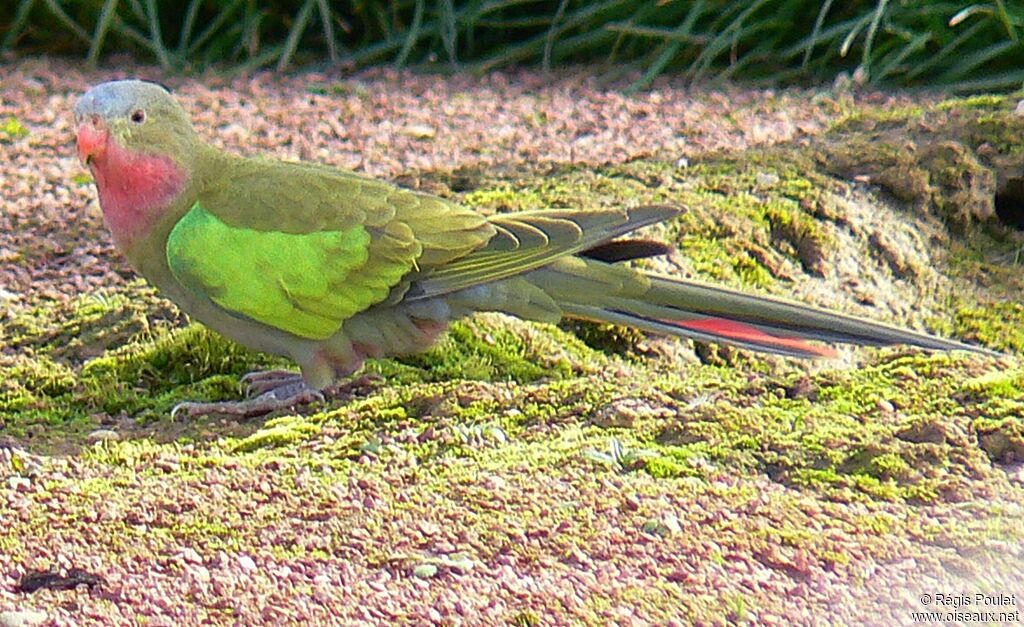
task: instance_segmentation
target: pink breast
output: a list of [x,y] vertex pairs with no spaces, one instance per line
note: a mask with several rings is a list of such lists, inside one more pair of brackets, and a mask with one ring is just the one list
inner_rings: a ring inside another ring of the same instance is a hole
[[119,245],[125,246],[146,235],[164,210],[182,190],[186,179],[186,172],[169,157],[132,152],[118,145],[114,141],[110,141],[102,156],[92,161],[91,167],[98,189],[101,207],[107,224]]

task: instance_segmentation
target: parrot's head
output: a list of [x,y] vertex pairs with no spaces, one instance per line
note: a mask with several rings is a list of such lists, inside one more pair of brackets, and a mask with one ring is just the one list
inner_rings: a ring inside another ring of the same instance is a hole
[[106,161],[112,150],[126,151],[130,154],[144,154],[169,157],[178,163],[190,153],[197,139],[187,114],[165,87],[158,84],[139,80],[122,80],[103,83],[92,88],[81,97],[75,105],[74,112],[77,129],[77,149],[80,160],[93,167]]
[[77,131],[77,151],[81,160],[89,166],[95,180],[105,218],[117,241],[124,246],[148,233],[187,186],[194,172],[196,156],[202,145],[186,113],[165,87],[136,79],[103,83],[92,88],[79,99],[74,108]]

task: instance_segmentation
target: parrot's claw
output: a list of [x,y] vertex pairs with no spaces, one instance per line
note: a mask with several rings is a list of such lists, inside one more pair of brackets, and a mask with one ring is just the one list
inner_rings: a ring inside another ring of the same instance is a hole
[[246,389],[249,397],[258,397],[269,391],[282,387],[302,382],[302,377],[300,373],[286,370],[268,370],[266,371],[256,371],[248,373],[241,377],[240,382]]
[[260,416],[276,411],[317,402],[325,402],[325,397],[323,393],[307,386],[301,379],[271,388],[255,397],[240,401],[208,402],[185,402],[177,404],[171,411],[172,420],[180,414],[192,417],[219,414],[243,417]]

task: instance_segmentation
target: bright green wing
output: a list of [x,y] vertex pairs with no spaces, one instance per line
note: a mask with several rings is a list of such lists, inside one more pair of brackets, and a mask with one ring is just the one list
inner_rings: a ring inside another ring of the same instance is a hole
[[370,233],[361,224],[338,230],[327,230],[300,234],[258,230],[229,226],[198,203],[176,224],[168,239],[166,252],[171,271],[180,283],[194,292],[204,295],[226,310],[309,339],[325,339],[335,333],[347,318],[386,298],[389,292],[412,267],[418,252],[415,246],[393,247],[406,253],[371,259],[372,250],[381,246],[372,242]]

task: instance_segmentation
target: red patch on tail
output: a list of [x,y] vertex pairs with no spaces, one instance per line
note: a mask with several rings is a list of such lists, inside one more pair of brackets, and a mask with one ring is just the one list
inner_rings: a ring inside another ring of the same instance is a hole
[[780,337],[766,333],[755,327],[731,320],[715,318],[679,321],[671,320],[660,320],[660,322],[677,327],[698,331],[722,338],[762,345],[797,350],[828,358],[834,358],[838,355],[836,351],[830,347],[813,344],[801,339]]

